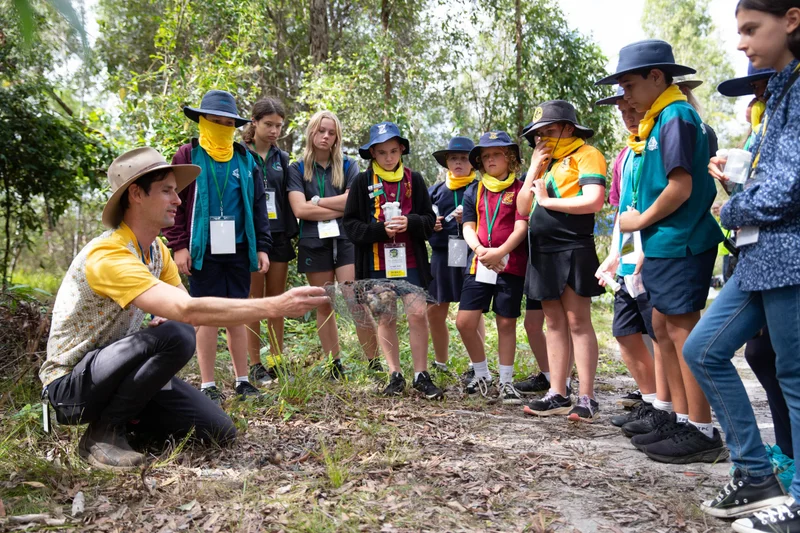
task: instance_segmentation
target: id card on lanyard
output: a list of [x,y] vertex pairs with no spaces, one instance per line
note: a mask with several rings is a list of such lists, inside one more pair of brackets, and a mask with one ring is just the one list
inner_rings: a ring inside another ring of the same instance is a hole
[[274,220],[278,218],[276,202],[276,189],[266,189],[265,194],[267,206],[268,217],[270,220]]
[[223,197],[230,175],[230,160],[226,166],[226,175],[223,187],[220,189],[216,174],[215,164],[210,164],[212,176],[218,194],[220,209],[220,216],[209,216],[209,222],[210,247],[212,255],[223,254],[232,254],[236,253],[236,242],[235,217],[224,215]]
[[[340,237],[338,222],[335,220],[321,221],[317,222],[318,236],[321,239]],[[325,195],[325,172],[320,173],[317,169],[315,173],[318,187],[318,195],[321,200]]]
[[407,269],[406,252],[405,243],[386,243],[384,246],[384,253],[386,273],[387,278],[405,278],[408,274]]

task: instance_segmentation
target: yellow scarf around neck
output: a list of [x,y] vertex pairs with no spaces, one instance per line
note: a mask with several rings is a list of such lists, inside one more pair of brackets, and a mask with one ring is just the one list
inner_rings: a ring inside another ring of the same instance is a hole
[[373,160],[372,165],[373,173],[383,180],[391,183],[395,183],[399,182],[403,178],[404,170],[404,166],[401,161],[398,167],[395,171],[388,171],[382,168],[377,162]]
[[467,176],[458,177],[454,176],[448,169],[445,185],[450,190],[457,190],[461,188],[465,187],[470,184],[475,180],[476,174],[474,170]]
[[204,116],[199,116],[199,144],[208,154],[212,159],[218,162],[226,162],[231,160],[233,156],[233,147],[235,127],[221,125],[208,120]]
[[638,135],[630,135],[627,141],[628,147],[640,156],[644,150],[650,134],[660,113],[669,105],[675,102],[682,101],[686,102],[687,98],[676,85],[670,85],[655,101],[640,122]]
[[766,108],[766,104],[759,100],[752,106],[751,111],[751,125],[754,132],[758,132],[762,122],[763,116],[765,112]]
[[553,150],[552,157],[555,160],[560,160],[573,152],[585,144],[585,141],[581,138],[575,137],[562,138],[542,137],[541,140],[545,142],[547,147]]
[[500,192],[506,189],[513,184],[516,178],[515,173],[511,172],[504,181],[502,181],[486,173],[482,173],[481,182],[485,188],[494,193]]

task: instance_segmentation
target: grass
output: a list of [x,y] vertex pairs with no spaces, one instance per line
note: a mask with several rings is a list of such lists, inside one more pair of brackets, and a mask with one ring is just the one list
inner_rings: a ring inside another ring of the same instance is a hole
[[11,284],[24,286],[34,288],[38,290],[38,297],[44,301],[53,301],[61,283],[63,276],[53,274],[49,272],[41,271],[32,272],[21,270],[16,270],[11,277]]

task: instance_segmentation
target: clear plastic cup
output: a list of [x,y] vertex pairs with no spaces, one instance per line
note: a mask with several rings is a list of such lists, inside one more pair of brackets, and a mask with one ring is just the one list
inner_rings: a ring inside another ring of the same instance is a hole
[[724,174],[727,179],[734,183],[743,184],[749,175],[752,158],[752,154],[748,151],[739,149],[729,149],[727,152],[727,160],[724,169]]
[[[401,216],[401,210],[399,202],[386,202],[382,207],[385,221],[389,222],[396,217]],[[391,223],[388,225],[391,226]]]

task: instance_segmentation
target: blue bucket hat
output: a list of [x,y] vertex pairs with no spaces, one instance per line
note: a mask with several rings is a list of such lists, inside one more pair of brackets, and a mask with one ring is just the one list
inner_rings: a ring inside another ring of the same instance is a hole
[[238,111],[234,97],[229,92],[220,90],[210,90],[202,97],[200,108],[194,108],[187,106],[183,107],[184,114],[191,120],[195,122],[199,122],[199,116],[208,114],[235,119],[235,127],[240,127],[252,121],[239,116]]
[[595,102],[595,106],[612,105],[616,105],[619,101],[623,99],[624,95],[624,90],[618,85],[615,95],[603,98]]
[[446,160],[448,153],[468,153],[476,146],[470,138],[461,136],[456,136],[449,141],[447,149],[435,151],[432,155],[441,166],[447,168],[447,164]]
[[658,69],[673,76],[682,76],[696,73],[695,69],[675,63],[673,52],[671,45],[665,41],[652,39],[640,41],[627,45],[620,50],[617,68],[615,73],[596,82],[596,85],[611,85],[616,83],[621,76],[629,73],[647,69]]
[[473,147],[469,153],[469,160],[473,167],[479,169],[478,158],[480,155],[481,148],[498,147],[513,147],[517,160],[522,163],[518,144],[514,143],[506,132],[502,131],[490,131],[483,134],[480,138],[478,144]]
[[370,127],[370,137],[368,143],[359,148],[359,153],[362,158],[368,160],[373,158],[369,150],[372,146],[385,142],[396,137],[403,147],[402,155],[406,155],[410,152],[409,141],[401,136],[399,128],[397,125],[391,122],[381,122]]
[[775,69],[756,69],[751,62],[748,66],[748,75],[743,77],[730,79],[719,84],[717,88],[718,92],[727,97],[737,97],[749,95],[753,95],[754,91],[752,83],[762,80],[768,79],[775,74]]

